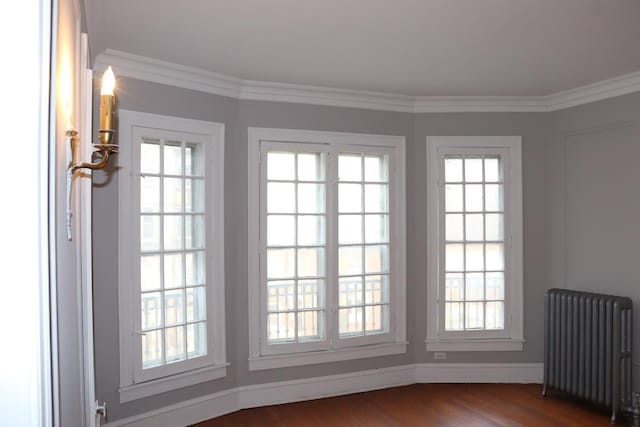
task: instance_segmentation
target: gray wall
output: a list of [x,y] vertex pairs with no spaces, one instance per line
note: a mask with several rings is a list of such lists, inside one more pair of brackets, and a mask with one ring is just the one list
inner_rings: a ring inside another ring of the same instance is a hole
[[548,288],[547,270],[548,260],[546,249],[548,245],[549,199],[545,190],[551,185],[546,170],[552,140],[549,115],[541,113],[444,113],[440,114],[415,114],[414,130],[415,140],[408,152],[407,174],[408,182],[408,218],[407,229],[411,230],[408,251],[410,255],[408,261],[409,277],[415,278],[415,311],[418,315],[414,320],[416,327],[416,350],[415,357],[417,362],[434,362],[432,353],[425,353],[424,340],[426,333],[427,315],[426,310],[427,292],[425,280],[427,276],[426,256],[427,250],[427,201],[425,187],[427,176],[425,165],[426,159],[426,136],[464,135],[481,136],[518,135],[522,137],[523,177],[524,306],[524,332],[526,341],[523,352],[448,352],[446,362],[542,362],[543,346],[542,324],[544,291]]
[[635,390],[640,390],[640,324],[640,278],[638,271],[640,256],[640,168],[637,163],[640,156],[640,92],[629,95],[552,113],[555,138],[554,149],[554,203],[552,245],[557,248],[558,267],[554,272],[554,282],[564,284],[569,288],[628,296],[634,300],[635,319],[634,324]]
[[[583,286],[587,289],[630,295],[640,302],[639,287],[633,284],[632,265],[634,234],[621,232],[633,227],[632,218],[640,218],[640,198],[624,195],[633,191],[633,174],[631,154],[638,152],[637,126],[605,136],[608,143],[616,146],[619,154],[593,170],[598,143],[572,144],[570,150],[565,150],[567,135],[575,139],[575,131],[603,124],[637,120],[640,109],[640,94],[601,102],[556,113],[516,113],[418,114],[383,112],[356,109],[238,100],[126,78],[118,78],[118,108],[204,120],[222,122],[226,125],[225,170],[225,203],[227,355],[231,365],[226,378],[123,404],[118,404],[117,233],[118,193],[116,169],[96,174],[94,180],[94,260],[94,280],[97,395],[110,404],[110,421],[235,386],[326,375],[419,362],[433,362],[433,354],[425,352],[426,320],[426,279],[427,203],[426,196],[425,139],[427,135],[518,135],[523,136],[525,336],[527,341],[523,352],[448,353],[448,362],[542,362],[542,327],[544,290],[554,286]],[[250,372],[248,368],[247,235],[247,127],[269,127],[400,135],[407,138],[407,337],[410,342],[407,354],[335,363]],[[603,226],[600,221],[617,227],[618,234],[605,234],[610,242],[624,243],[619,253],[628,255],[622,259],[610,259],[610,251],[585,248],[602,242],[604,236],[584,231]],[[616,173],[619,161],[625,161],[626,185],[614,198],[608,188],[617,184]],[[593,185],[587,177],[598,182],[599,200],[587,192]],[[581,156],[577,147],[594,147]],[[565,151],[577,158],[571,162],[565,161]],[[574,197],[566,197],[564,186],[570,187]],[[589,172],[601,174],[604,178],[598,181]],[[584,277],[600,279],[594,282],[585,281]],[[586,208],[592,214],[580,217]],[[571,163],[573,172],[566,170],[567,163]],[[609,219],[615,210],[615,222]],[[631,206],[636,210],[625,212]]]

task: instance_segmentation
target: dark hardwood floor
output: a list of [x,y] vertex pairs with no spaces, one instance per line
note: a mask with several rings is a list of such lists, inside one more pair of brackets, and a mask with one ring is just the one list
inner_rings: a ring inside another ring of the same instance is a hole
[[[609,426],[610,413],[580,403],[555,396],[541,398],[541,385],[525,384],[415,384],[408,386],[309,401],[242,410],[234,413],[198,424],[197,427],[243,426],[303,426],[307,427],[336,426],[390,427],[409,426],[423,427],[434,426],[471,426],[475,427],[494,426],[574,426],[578,427],[597,426]],[[618,420],[618,426],[629,426],[628,420]]]

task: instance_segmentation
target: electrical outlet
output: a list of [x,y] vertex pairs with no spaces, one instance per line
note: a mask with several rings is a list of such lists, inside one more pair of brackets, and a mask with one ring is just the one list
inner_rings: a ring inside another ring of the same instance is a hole
[[433,358],[436,360],[446,360],[446,352],[435,352]]

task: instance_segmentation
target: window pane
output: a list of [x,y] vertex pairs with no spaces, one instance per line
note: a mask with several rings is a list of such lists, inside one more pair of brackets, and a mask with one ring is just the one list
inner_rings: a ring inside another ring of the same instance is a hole
[[296,199],[295,194],[295,184],[291,183],[283,183],[271,182],[267,184],[267,209],[268,213],[295,213],[296,204],[295,203]]
[[294,301],[295,291],[295,281],[290,280],[288,281],[271,281],[267,282],[268,304],[268,311],[286,311],[295,309]]
[[365,304],[372,304],[389,303],[389,279],[388,275],[376,275],[372,276],[365,276]]
[[160,255],[152,255],[150,256],[141,256],[140,272],[141,274],[140,281],[141,279],[141,290],[145,291],[157,289],[161,288],[160,267]]
[[295,215],[267,215],[267,246],[295,246]]
[[460,301],[464,300],[464,275],[461,273],[446,273],[445,286],[445,299],[448,301]]
[[322,311],[306,311],[298,313],[298,336],[300,340],[308,341],[324,339],[324,329],[323,324],[324,316]]
[[187,142],[185,149],[185,174],[188,176],[204,176],[204,169],[203,165],[204,161],[204,148],[202,144]]
[[268,315],[267,324],[268,328],[267,332],[269,341],[292,341],[295,337],[295,313],[276,313]]
[[486,329],[504,329],[504,302],[486,302]]
[[164,250],[171,250],[182,249],[182,239],[183,235],[182,222],[182,216],[170,215],[172,216],[166,215],[164,217]]
[[463,240],[463,214],[446,214],[445,219],[445,225],[446,241],[459,241]]
[[158,143],[148,142],[145,140],[141,145],[140,169],[141,173],[159,174],[160,170],[160,147]]
[[500,161],[499,157],[488,157],[484,159],[485,165],[485,182],[498,182],[502,180],[501,172]]
[[357,305],[362,305],[363,301],[363,296],[362,292],[363,288],[363,281],[361,275],[356,277],[345,277],[339,279],[339,306],[341,307]]
[[345,246],[339,248],[339,276],[362,274],[362,246]]
[[486,270],[504,270],[504,245],[496,243],[494,244],[486,244]]
[[324,184],[315,184],[303,183],[298,185],[298,213],[324,213],[325,208]]
[[504,299],[504,272],[487,272],[486,275],[486,300],[500,300]]
[[472,301],[474,300],[478,301],[484,299],[484,273],[467,273],[465,281],[466,295],[466,300]]
[[160,249],[160,217],[156,215],[141,215],[140,228],[140,233],[141,251],[156,251]]
[[363,307],[355,307],[349,308],[339,309],[339,335],[363,335]]
[[343,244],[362,243],[362,215],[339,215],[339,243]]
[[186,291],[187,307],[186,305],[187,321],[190,322],[201,320],[205,320],[206,305],[205,296],[205,287],[196,287],[194,288],[188,288]]
[[298,180],[307,181],[324,181],[324,167],[322,154],[318,153],[298,153]]
[[384,213],[388,212],[388,206],[387,185],[383,184],[367,184],[364,186],[365,192],[365,212],[376,213]]
[[463,182],[462,162],[462,158],[447,157],[445,160],[445,182]]
[[169,175],[182,175],[182,150],[180,142],[167,142],[164,147],[164,174]]
[[465,254],[465,269],[468,271],[480,271],[484,270],[483,244],[467,244]]
[[152,329],[157,328],[162,326],[162,313],[161,292],[153,292],[151,293],[143,293],[141,296],[141,326],[142,330]]
[[478,212],[483,210],[483,186],[480,184],[469,184],[465,186],[465,211],[474,212]]
[[174,213],[177,212],[182,212],[182,178],[164,178],[164,191],[163,195],[164,199],[164,206],[163,208],[164,212]]
[[463,330],[463,303],[455,302],[446,302],[445,305],[445,330]]
[[156,177],[141,177],[140,186],[140,203],[141,212],[147,213],[152,212],[160,212],[160,178]]
[[463,250],[464,246],[461,244],[446,244],[445,251],[446,249],[445,258],[446,271],[464,271],[463,258]]
[[187,346],[188,358],[191,359],[197,357],[206,355],[206,350],[207,346],[206,339],[206,325],[203,321],[202,323],[198,323],[192,324],[187,325]]
[[163,345],[162,340],[162,330],[148,331],[141,337],[142,345],[142,359],[143,369],[154,367],[162,364],[162,349]]
[[376,305],[372,306],[365,306],[365,329],[368,334],[373,333],[383,333],[388,331],[388,327],[389,323],[388,318],[388,305]]
[[324,308],[324,280],[315,279],[298,280],[298,309]]
[[445,187],[445,204],[447,212],[459,212],[463,211],[463,194],[462,185],[458,185],[447,184]]
[[388,180],[387,163],[385,155],[365,155],[364,161],[365,165],[365,181],[372,182],[387,182]]
[[267,252],[267,274],[268,278],[287,278],[294,277],[295,273],[295,249],[269,249]]
[[362,184],[339,184],[339,212],[346,213],[353,212],[357,213],[362,212]]
[[365,243],[383,243],[388,242],[388,215],[365,215]]
[[297,217],[298,223],[298,240],[297,244],[305,246],[310,245],[324,245],[325,229],[325,225],[324,216],[314,215],[301,215]]
[[504,240],[504,225],[503,214],[486,214],[486,240],[491,241]]
[[467,302],[466,305],[466,329],[482,329],[484,326],[484,303],[480,302]]
[[185,347],[184,326],[178,326],[165,329],[165,345],[166,363],[170,363],[185,360]]
[[270,180],[295,180],[295,156],[293,153],[279,152],[267,152],[267,178]]
[[501,184],[485,184],[486,199],[485,204],[486,202],[485,209],[487,211],[503,211],[504,207],[503,200],[503,192]]
[[466,222],[465,226],[466,240],[469,241],[481,241],[484,237],[483,233],[484,229],[483,224],[483,214],[466,214],[465,217]]
[[353,155],[349,154],[340,154],[338,163],[339,173],[339,181],[362,181],[362,162],[360,154]]
[[179,287],[183,286],[183,273],[182,254],[164,254],[164,289]]
[[365,246],[365,273],[388,273],[389,269],[388,252],[388,245],[377,245],[375,246]]
[[185,254],[186,266],[186,286],[202,285],[205,284],[205,257],[203,251],[199,251],[197,252],[190,252]]
[[325,267],[324,266],[324,248],[305,248],[303,249],[298,249],[298,277],[311,277],[324,276]]
[[205,240],[206,236],[205,229],[205,219],[204,215],[189,215],[185,217],[185,249],[203,249],[205,245]]
[[205,211],[204,202],[205,198],[204,193],[204,180],[200,179],[185,179],[185,212],[191,212],[200,213]]
[[176,325],[184,322],[184,291],[181,289],[164,292],[165,316],[165,325]]
[[481,158],[465,158],[465,182],[483,182],[483,163]]

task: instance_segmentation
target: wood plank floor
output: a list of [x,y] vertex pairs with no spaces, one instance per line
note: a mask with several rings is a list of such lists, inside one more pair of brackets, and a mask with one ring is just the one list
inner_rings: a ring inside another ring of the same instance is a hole
[[[610,426],[609,420],[610,414],[570,400],[557,397],[541,398],[541,385],[525,384],[416,384],[407,386],[330,398],[243,410],[198,424],[197,427],[246,426],[274,427],[289,426],[322,427],[327,426],[388,427],[471,426],[475,427],[494,426],[573,426],[577,427],[600,426]],[[618,425],[624,426],[630,424],[625,420],[618,421]]]

